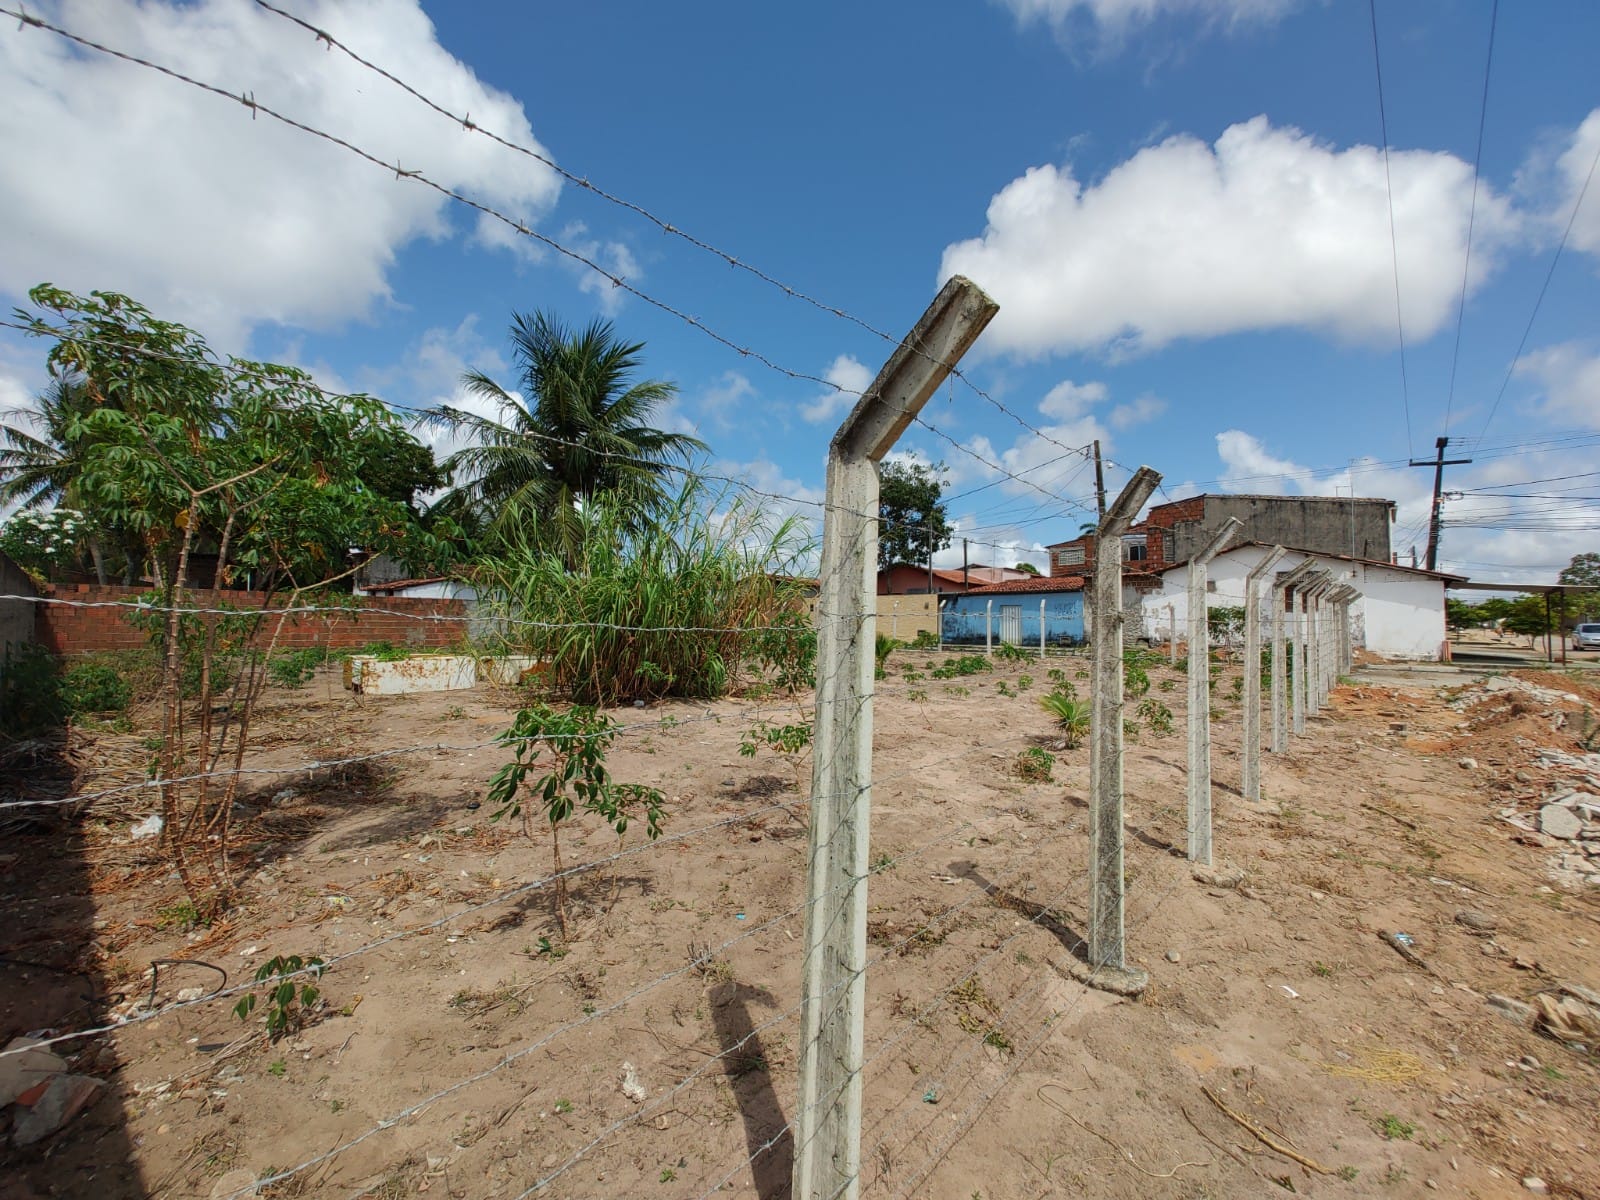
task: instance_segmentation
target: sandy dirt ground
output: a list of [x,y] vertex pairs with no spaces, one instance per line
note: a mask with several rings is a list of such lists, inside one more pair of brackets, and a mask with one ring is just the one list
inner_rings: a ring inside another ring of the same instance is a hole
[[[1127,748],[1127,940],[1152,983],[1135,1001],[1084,988],[1070,976],[1086,924],[1088,749],[1056,750],[1051,782],[1019,778],[1018,753],[1056,743],[1038,699],[1054,669],[1087,694],[1083,659],[1011,664],[953,681],[926,678],[937,656],[898,651],[877,704],[862,1193],[869,1197],[1272,1197],[1526,1196],[1535,1177],[1555,1196],[1600,1198],[1600,1056],[1543,1035],[1487,1002],[1491,994],[1525,1002],[1565,984],[1600,990],[1600,889],[1562,866],[1575,850],[1509,822],[1585,775],[1539,752],[1581,756],[1600,688],[1569,674],[1517,672],[1534,690],[1487,691],[1481,678],[1437,672],[1363,674],[1343,685],[1286,754],[1266,757],[1259,805],[1238,794],[1240,707],[1226,672],[1215,689],[1216,846],[1221,883],[1196,880],[1184,858],[1183,682],[1176,670],[1152,666],[1149,697],[1170,709],[1179,732],[1163,736],[1145,721]],[[381,698],[351,696],[326,672],[302,690],[270,692],[253,769],[445,742],[363,766],[253,777],[239,815],[244,904],[211,928],[186,928],[182,891],[149,842],[128,838],[149,798],[103,800],[76,823],[13,821],[0,851],[5,958],[0,964],[0,1036],[70,1030],[145,1013],[153,959],[199,960],[244,983],[271,955],[316,955],[330,962],[308,1025],[276,1041],[231,1011],[237,995],[200,1002],[57,1048],[107,1085],[97,1102],[53,1138],[3,1152],[0,1197],[211,1198],[309,1162],[260,1194],[279,1197],[787,1197],[796,1064],[806,813],[795,786],[809,764],[738,749],[752,719],[798,720],[791,704],[743,699],[627,709],[609,763],[616,779],[661,787],[670,803],[661,841],[574,822],[561,841],[566,864],[610,860],[571,879],[571,934],[563,941],[551,914],[549,831],[493,821],[482,799],[516,695],[492,690]],[[83,789],[138,776],[147,753],[140,728],[77,750]],[[155,985],[157,1007],[217,985],[207,966],[165,964]],[[1413,962],[1379,935],[1408,934]]]

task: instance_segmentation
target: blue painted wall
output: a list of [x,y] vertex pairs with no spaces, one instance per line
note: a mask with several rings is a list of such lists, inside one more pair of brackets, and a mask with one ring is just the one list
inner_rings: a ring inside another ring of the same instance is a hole
[[1048,646],[1066,646],[1082,644],[1084,637],[1083,592],[1061,592],[984,595],[954,595],[941,598],[942,639],[947,644],[983,646],[985,639],[986,610],[992,600],[992,637],[995,644],[1001,641],[1001,605],[1017,605],[1021,609],[1022,645],[1037,647],[1040,635],[1040,600],[1045,602],[1045,639]]

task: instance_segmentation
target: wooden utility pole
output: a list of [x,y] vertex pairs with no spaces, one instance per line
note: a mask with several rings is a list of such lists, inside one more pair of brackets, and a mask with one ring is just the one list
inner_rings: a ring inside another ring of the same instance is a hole
[[[1124,832],[1123,623],[1120,555],[1096,554],[1093,582],[1091,759],[1089,968],[1086,983],[1123,994],[1137,994],[1149,983],[1146,972],[1126,965],[1124,937]],[[1097,525],[1096,543],[1099,547],[1119,545],[1121,536],[1161,481],[1160,474],[1142,465]]]
[[[1268,576],[1287,552],[1285,547],[1276,544],[1246,576],[1245,589],[1244,705],[1243,755],[1241,791],[1245,800],[1257,803],[1260,799],[1261,733],[1261,667],[1260,656],[1261,581]],[[1274,608],[1274,626],[1276,630],[1276,612]],[[1274,668],[1278,666],[1275,655]]]
[[1203,549],[1190,558],[1187,569],[1188,660],[1187,665],[1188,699],[1187,829],[1189,861],[1208,866],[1213,865],[1212,826],[1210,707],[1210,650],[1207,593],[1208,565],[1229,543],[1243,526],[1239,518],[1229,517]]
[[794,1200],[855,1200],[859,1193],[872,729],[879,463],[999,308],[972,282],[957,276],[948,281],[904,341],[897,347],[833,438],[829,448],[819,602],[816,706],[799,1056],[799,1100],[794,1118]]
[[1426,570],[1433,571],[1437,569],[1437,556],[1442,526],[1442,491],[1443,467],[1451,465],[1466,465],[1473,461],[1468,458],[1449,460],[1444,459],[1444,451],[1449,441],[1449,437],[1439,437],[1436,441],[1436,458],[1432,460],[1410,460],[1409,465],[1415,467],[1433,467],[1435,471],[1429,532],[1426,550]]

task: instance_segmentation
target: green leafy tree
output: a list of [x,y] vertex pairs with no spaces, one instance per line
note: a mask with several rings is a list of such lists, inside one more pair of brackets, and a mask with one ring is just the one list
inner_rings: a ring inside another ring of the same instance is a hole
[[1530,636],[1530,643],[1556,628],[1557,616],[1553,609],[1547,613],[1545,595],[1522,595],[1509,602],[1503,626],[1509,632]]
[[879,566],[886,567],[898,562],[912,563],[927,562],[931,555],[951,545],[952,534],[942,496],[944,487],[943,464],[926,465],[912,462],[888,462],[881,466],[880,477]]
[[1032,562],[1019,562],[1015,565],[1014,569],[1036,577],[1041,574],[1038,568]]
[[1486,621],[1484,615],[1478,606],[1459,600],[1447,597],[1445,604],[1447,624],[1450,628],[1459,630],[1474,627]]
[[1587,552],[1575,555],[1567,567],[1562,569],[1558,577],[1558,582],[1569,585],[1577,585],[1600,586],[1600,553]]
[[481,524],[491,537],[501,539],[510,530],[538,529],[543,542],[574,558],[582,532],[580,505],[601,495],[620,495],[643,522],[671,500],[663,480],[671,468],[708,448],[696,437],[657,429],[647,422],[677,394],[674,384],[658,380],[634,381],[644,344],[619,341],[610,322],[597,320],[574,332],[548,312],[513,315],[511,332],[520,396],[478,371],[463,377],[468,392],[499,405],[500,421],[445,405],[429,411],[427,420],[469,438],[469,445],[446,458],[442,468],[458,482],[441,503],[441,510]]
[[[60,427],[61,444],[75,459],[70,495],[98,528],[118,531],[155,579],[157,610],[138,614],[162,650],[161,746],[157,754],[165,847],[197,911],[210,915],[232,902],[229,827],[255,704],[287,616],[254,609],[219,617],[190,611],[225,607],[218,590],[243,570],[268,592],[285,591],[289,600],[351,574],[350,546],[414,560],[440,554],[403,503],[377,494],[365,478],[402,452],[410,437],[387,407],[369,396],[327,396],[296,368],[217,357],[195,331],[159,319],[128,297],[98,292],[83,296],[42,284],[29,297],[47,316],[18,311],[32,333],[53,340],[47,361],[54,377],[83,380],[83,397]],[[208,551],[216,564],[209,593],[197,604],[190,580],[192,558]]]

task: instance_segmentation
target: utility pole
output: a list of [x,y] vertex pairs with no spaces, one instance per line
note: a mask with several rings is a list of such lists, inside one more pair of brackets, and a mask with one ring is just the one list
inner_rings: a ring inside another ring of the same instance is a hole
[[1103,518],[1106,513],[1106,493],[1100,443],[1099,439],[1094,439],[1093,446],[1097,496],[1097,509],[1099,517]]
[[928,577],[928,591],[930,595],[935,594],[933,556],[934,552],[933,543],[934,531],[930,521],[927,533]]
[[1444,451],[1449,441],[1449,437],[1439,437],[1436,441],[1436,460],[1410,460],[1409,465],[1415,467],[1433,467],[1435,472],[1430,523],[1425,562],[1427,571],[1437,570],[1437,555],[1442,523],[1442,489],[1443,467],[1450,465],[1466,465],[1473,461],[1468,458],[1449,460],[1444,459]]
[[963,548],[963,594],[970,590],[969,568],[968,561],[968,551],[969,539],[965,537],[962,538]]

